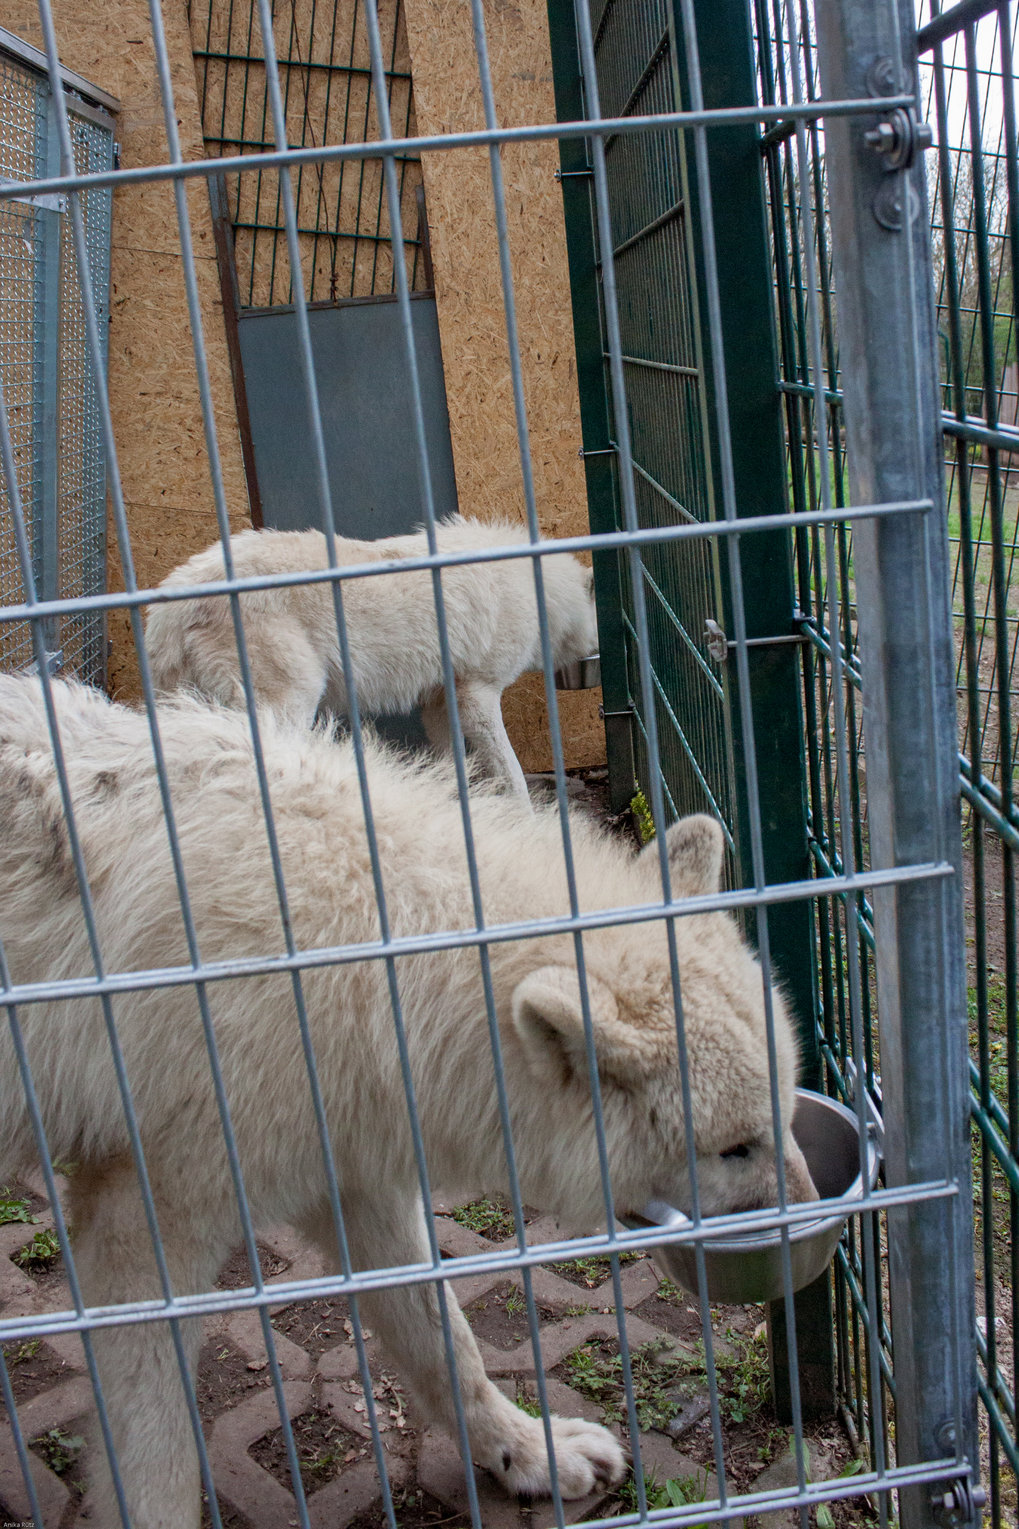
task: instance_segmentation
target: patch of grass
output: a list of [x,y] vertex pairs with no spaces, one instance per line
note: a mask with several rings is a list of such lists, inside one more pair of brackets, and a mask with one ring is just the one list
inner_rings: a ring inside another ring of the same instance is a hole
[[641,845],[646,845],[655,837],[656,831],[652,811],[643,790],[637,786],[629,804],[637,830]]
[[[630,1352],[631,1370],[638,1425],[641,1431],[664,1429],[676,1414],[680,1403],[676,1390],[697,1371],[696,1362],[664,1340],[651,1340]],[[578,1391],[601,1406],[606,1423],[626,1421],[627,1411],[622,1359],[617,1347],[606,1342],[591,1341],[567,1356],[565,1362],[569,1383]]]
[[60,1244],[55,1232],[51,1229],[43,1229],[36,1233],[30,1242],[13,1255],[13,1261],[26,1270],[31,1269],[41,1270],[46,1268],[60,1256]]
[[29,1200],[19,1195],[13,1194],[9,1188],[2,1188],[0,1192],[0,1225],[18,1223],[33,1224],[39,1219],[31,1213]]
[[56,1475],[61,1476],[68,1472],[75,1463],[80,1452],[84,1445],[84,1439],[80,1436],[67,1434],[62,1428],[54,1427],[31,1441],[31,1447],[45,1462]]
[[[631,1351],[631,1371],[639,1430],[666,1429],[687,1396],[704,1388],[706,1373],[703,1344],[698,1342],[691,1353],[662,1339],[648,1342]],[[726,1335],[731,1352],[716,1356],[716,1375],[723,1420],[740,1425],[770,1405],[770,1385],[766,1343],[729,1330]],[[622,1362],[617,1345],[606,1340],[593,1340],[575,1349],[564,1361],[569,1384],[602,1407],[606,1423],[626,1422],[627,1411]]]
[[[603,1283],[611,1274],[611,1261],[609,1257],[593,1257],[572,1259],[550,1265],[551,1270],[575,1284],[580,1284],[592,1289]],[[618,1254],[620,1266],[639,1261],[644,1255],[639,1252]]]
[[[648,1509],[653,1510],[684,1506],[707,1501],[709,1482],[707,1472],[701,1471],[694,1475],[669,1478],[660,1484],[653,1473],[644,1473],[645,1496]],[[632,1476],[619,1490],[619,1502],[625,1512],[640,1512],[636,1482]],[[689,1529],[703,1529],[703,1526],[693,1525]]]
[[457,1223],[493,1241],[502,1241],[514,1235],[515,1229],[512,1210],[501,1201],[493,1199],[482,1199],[452,1210],[452,1217]]
[[542,1414],[539,1400],[522,1382],[518,1382],[515,1402],[517,1407],[532,1417],[540,1418]]
[[766,1342],[751,1335],[738,1334],[729,1329],[726,1336],[734,1348],[731,1357],[718,1357],[716,1362],[722,1411],[732,1423],[741,1423],[770,1404],[770,1379]]

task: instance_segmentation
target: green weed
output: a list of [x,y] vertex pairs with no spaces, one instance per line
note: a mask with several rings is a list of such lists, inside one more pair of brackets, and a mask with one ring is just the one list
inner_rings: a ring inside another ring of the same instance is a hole
[[645,845],[655,837],[656,831],[652,812],[643,790],[635,784],[636,789],[629,804],[636,826],[641,845]]
[[540,1418],[542,1414],[540,1402],[522,1383],[518,1382],[515,1401],[518,1408],[533,1417]]
[[[684,1506],[707,1501],[709,1481],[705,1470],[696,1474],[668,1479],[661,1484],[653,1474],[644,1473],[645,1496],[648,1509],[653,1510]],[[619,1501],[624,1511],[639,1512],[638,1494],[635,1480],[631,1477],[619,1490]],[[687,1529],[702,1529],[702,1526],[692,1525]]]
[[12,1193],[9,1188],[0,1189],[0,1225],[16,1223],[34,1224],[38,1218],[31,1214],[28,1199]]
[[482,1199],[452,1210],[452,1217],[457,1223],[493,1241],[504,1241],[515,1233],[515,1229],[512,1211],[503,1202],[493,1199]]
[[30,1242],[13,1255],[13,1261],[25,1269],[44,1269],[60,1256],[60,1244],[55,1232],[50,1229],[43,1229],[36,1233]]
[[5,1359],[9,1365],[14,1366],[32,1359],[36,1357],[42,1345],[42,1339],[27,1340],[21,1344],[12,1352],[5,1352]]
[[[653,1340],[634,1349],[630,1357],[635,1406],[639,1430],[664,1429],[676,1414],[680,1401],[677,1392],[696,1370],[696,1362],[687,1354],[675,1350],[666,1340]],[[618,1351],[606,1344],[593,1341],[581,1346],[565,1359],[570,1385],[602,1407],[606,1423],[625,1421],[627,1413],[622,1361]]]
[[84,1445],[84,1439],[80,1436],[67,1434],[62,1428],[54,1427],[31,1441],[31,1447],[57,1476],[62,1476],[74,1465],[80,1452]]

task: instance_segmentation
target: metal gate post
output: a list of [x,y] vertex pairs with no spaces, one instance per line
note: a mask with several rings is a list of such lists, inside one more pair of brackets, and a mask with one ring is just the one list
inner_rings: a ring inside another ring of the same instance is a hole
[[[616,457],[605,377],[598,251],[590,188],[592,174],[588,139],[561,139],[559,178],[562,186],[589,517],[592,533],[620,530]],[[621,812],[631,800],[635,787],[633,716],[627,677],[626,637],[622,616],[620,555],[612,549],[593,555],[609,786],[612,811]],[[548,0],[548,20],[557,117],[558,121],[581,120],[586,113],[572,0]]]
[[[862,654],[870,843],[873,867],[947,861],[955,873],[874,893],[887,1175],[890,1186],[948,1179],[957,1192],[888,1212],[889,1272],[896,1385],[896,1454],[899,1465],[947,1458],[977,1467],[976,1373],[964,946],[954,661],[949,600],[949,554],[943,496],[940,410],[925,179],[914,112],[884,110],[876,99],[874,118],[827,119],[825,131],[850,473],[855,503],[929,498],[933,511],[858,522],[854,532],[856,596]],[[823,96],[838,99],[918,92],[912,0],[831,0],[815,9]],[[954,1517],[946,1518],[947,1481],[901,1493],[901,1529],[975,1522],[974,1498],[961,1482]]]

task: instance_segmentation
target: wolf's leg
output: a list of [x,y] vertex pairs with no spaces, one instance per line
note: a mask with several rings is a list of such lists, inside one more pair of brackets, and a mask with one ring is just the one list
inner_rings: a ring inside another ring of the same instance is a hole
[[[160,1320],[95,1331],[93,1341],[120,1474],[133,1529],[197,1529],[200,1519],[200,1472],[177,1359],[168,1323]],[[162,1295],[133,1164],[121,1162],[101,1170],[74,1174],[71,1181],[70,1219],[74,1229],[73,1258],[88,1306],[104,1306]],[[160,1227],[174,1294],[190,1293],[210,1286],[225,1255],[231,1230],[226,1217],[212,1215],[193,1194],[182,1204],[179,1194],[165,1201],[154,1188]],[[97,1529],[113,1529],[121,1524],[109,1463],[97,1424],[89,1440],[90,1525]],[[200,1322],[190,1319],[179,1324],[188,1367],[193,1376],[201,1335]]]
[[452,747],[448,714],[444,691],[440,689],[423,699],[420,705],[421,722],[432,749],[439,755],[450,754]]
[[[245,629],[248,660],[256,702],[271,709],[276,716],[297,728],[312,728],[327,685],[327,664],[316,650],[299,622],[279,617],[262,625],[249,615]],[[238,664],[236,666],[237,706],[244,708],[245,702]]]
[[525,778],[506,731],[501,712],[501,692],[496,688],[471,681],[463,681],[456,687],[461,724],[465,739],[470,743],[486,776],[502,783],[504,788],[524,802],[530,802]]
[[[517,1408],[487,1377],[474,1337],[448,1283],[445,1288],[457,1380],[460,1388],[473,1461],[489,1470],[510,1494],[529,1496],[549,1495],[551,1480],[542,1422]],[[359,1298],[363,1317],[395,1359],[425,1420],[443,1427],[456,1441],[458,1432],[436,1286],[426,1283],[398,1287]],[[361,1269],[427,1262],[429,1255],[424,1218],[418,1200],[398,1205],[351,1201],[344,1206],[354,1268]],[[614,1483],[622,1477],[626,1464],[619,1442],[603,1427],[580,1420],[554,1417],[552,1429],[559,1488],[565,1499],[585,1496],[600,1482]],[[328,1218],[313,1229],[324,1252],[336,1264],[336,1245]]]

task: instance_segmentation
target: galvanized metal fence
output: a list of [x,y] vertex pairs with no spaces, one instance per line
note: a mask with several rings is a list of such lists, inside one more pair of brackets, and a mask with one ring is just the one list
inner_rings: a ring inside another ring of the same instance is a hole
[[[6,385],[0,409],[0,436],[24,598],[4,599],[3,627],[27,623],[48,696],[47,622],[67,612],[131,610],[188,954],[176,970],[107,970],[57,736],[52,741],[94,971],[22,984],[0,969],[11,1036],[19,1047],[20,1014],[41,1002],[97,999],[114,1043],[119,993],[193,985],[217,1091],[224,1087],[208,996],[213,980],[290,973],[290,1005],[308,1041],[304,977],[312,967],[381,960],[388,975],[394,1031],[406,1056],[398,961],[413,949],[477,948],[485,987],[496,1085],[504,1087],[489,964],[493,942],[570,932],[581,972],[586,927],[574,887],[559,917],[488,928],[480,899],[462,736],[453,742],[474,921],[407,940],[389,930],[357,705],[351,727],[381,930],[371,947],[304,949],[292,937],[279,861],[274,861],[283,949],[210,960],[196,940],[138,613],[154,594],[134,585],[102,360],[100,313],[81,202],[116,183],[173,179],[183,253],[191,248],[184,180],[199,175],[276,177],[304,369],[341,648],[350,667],[342,600],[344,582],[370,573],[338,563],[307,319],[294,176],[310,164],[380,165],[393,240],[402,246],[400,163],[409,153],[489,147],[531,547],[539,549],[498,145],[559,137],[568,197],[581,187],[588,234],[570,239],[594,534],[559,545],[596,553],[610,746],[617,800],[632,788],[635,762],[659,828],[687,806],[715,811],[736,850],[731,891],[691,904],[671,896],[664,852],[662,903],[595,915],[595,923],[660,920],[666,931],[684,1091],[689,1089],[674,923],[695,909],[724,908],[744,916],[760,953],[766,1007],[773,975],[782,975],[798,1004],[808,1064],[853,1103],[863,1161],[875,1103],[883,1108],[887,1173],[838,1255],[838,1390],[871,1459],[852,1481],[807,1480],[801,1343],[816,1343],[827,1285],[797,1302],[791,1286],[788,1232],[809,1213],[780,1196],[777,1211],[705,1223],[694,1197],[687,1239],[699,1250],[718,1225],[779,1227],[786,1273],[779,1313],[796,1463],[794,1485],[747,1499],[729,1491],[703,1257],[697,1263],[718,1497],[689,1507],[649,1508],[624,1320],[617,1323],[634,1478],[632,1508],[598,1522],[700,1524],[783,1506],[807,1513],[868,1492],[880,1523],[975,1523],[976,1423],[957,754],[933,318],[921,157],[908,151],[918,103],[911,15],[891,5],[844,0],[819,17],[819,85],[809,14],[792,9],[756,12],[761,98],[755,88],[749,17],[734,5],[551,7],[562,121],[502,131],[495,120],[481,3],[472,7],[486,129],[424,140],[396,132],[387,106],[386,59],[373,0],[363,8],[379,134],[372,143],[291,147],[267,0],[258,5],[272,149],[189,164],[180,155],[158,4],[152,11],[169,146],[167,165],[83,175],[75,162],[64,100],[56,93],[60,173],[34,176],[18,194],[66,195],[127,591],[55,602],[36,582]],[[433,1234],[425,1263],[385,1270],[351,1268],[326,1120],[318,1120],[341,1273],[266,1288],[241,1178],[234,1176],[252,1284],[239,1294],[174,1289],[161,1253],[156,1202],[132,1140],[160,1272],[159,1298],[95,1311],[74,1281],[72,1312],[0,1318],[4,1341],[80,1332],[98,1399],[91,1335],[107,1325],[169,1324],[214,1525],[221,1523],[179,1322],[245,1304],[259,1313],[302,1525],[310,1525],[268,1314],[271,1303],[349,1295],[386,1522],[397,1525],[356,1310],[362,1293],[505,1268],[520,1271],[540,1378],[533,1264],[607,1253],[621,1312],[619,1257],[649,1236],[617,1231],[605,1175],[606,1235],[528,1246],[509,1112],[501,1119],[518,1245],[513,1251],[441,1261]],[[421,498],[441,631],[443,556],[437,555],[404,259],[391,262],[415,404],[407,426],[421,444]],[[193,266],[184,261],[220,535],[228,535]],[[836,379],[818,133],[822,121],[832,195],[841,375]],[[542,646],[566,864],[572,849],[547,620],[542,614]],[[235,592],[275,582],[229,578],[234,609],[267,835],[275,840]],[[5,1365],[0,1375],[32,1514],[42,1523]],[[776,276],[784,378],[776,387],[769,325]],[[834,383],[841,382],[852,486],[847,496]],[[421,1186],[429,1184],[413,1090],[405,1073]],[[866,817],[861,813],[858,678],[866,730]],[[48,1186],[57,1199],[37,1102],[30,1103]],[[59,40],[43,3],[50,77],[57,79]],[[762,175],[768,169],[776,242],[767,244]],[[801,715],[808,729],[809,816],[804,813]],[[603,1165],[608,1156],[597,1088],[591,1110]],[[446,704],[456,714],[454,673],[444,645]],[[715,660],[703,658],[699,625],[710,616]],[[553,1468],[550,1521],[567,1522]],[[468,1516],[481,1523],[476,1486],[467,1472]],[[448,1310],[438,1301],[455,1396]],[[60,1217],[56,1229],[70,1271],[74,1250]],[[641,182],[632,167],[644,155],[658,176]],[[232,1163],[237,1149],[226,1110],[221,1121]],[[598,1068],[589,1024],[585,1038],[591,1079]],[[313,1051],[306,1045],[312,1100],[318,1099]],[[122,1521],[130,1518],[112,1451]],[[460,1443],[468,1455],[463,1404],[457,1402]],[[772,1125],[781,1128],[772,1067]],[[677,652],[690,683],[675,682]]]
[[[1016,1008],[1013,787],[1014,755],[1015,615],[1009,605],[1015,528],[1008,506],[1013,440],[1015,186],[1014,85],[1011,60],[1017,18],[1009,6],[966,6],[918,12],[922,114],[931,127],[936,153],[928,156],[928,182],[947,479],[957,686],[960,699],[959,768],[965,815],[966,954],[977,1233],[981,1424],[993,1524],[1010,1522],[1016,1510],[1015,1322]],[[824,488],[811,438],[814,422],[805,270],[797,236],[807,198],[817,221],[816,275],[824,341],[823,378],[831,448],[828,491],[836,505],[849,501],[838,333],[834,310],[823,140],[811,131],[809,180],[801,191],[791,144],[772,133],[767,151],[776,263],[775,274],[793,506],[817,506]],[[799,607],[808,616],[805,685],[813,854],[822,875],[840,873],[831,686],[832,633],[824,613],[826,571],[816,537],[799,538]],[[851,684],[845,695],[857,861],[869,854],[867,762],[858,700],[861,685],[852,533],[839,530],[836,576],[845,595],[839,645]],[[852,1051],[847,1028],[850,945],[844,910],[821,903],[820,1023],[826,1060],[840,1077]],[[858,1320],[859,1254],[844,1250],[837,1289],[840,1374],[852,1397],[856,1426],[874,1428],[852,1353],[873,1336]],[[782,99],[789,86],[790,21],[786,7],[758,6],[764,99]],[[847,915],[856,922],[866,1072],[876,1073],[872,907],[865,897]],[[810,90],[818,91],[816,50],[808,30],[801,65]]]
[[[105,586],[105,459],[94,380],[84,332],[84,309],[62,192],[19,198],[15,192],[0,208],[0,364],[11,417],[20,494],[30,511],[30,536],[36,586],[49,599],[100,594]],[[0,32],[0,119],[3,125],[0,180],[38,181],[57,169],[53,88],[66,97],[75,168],[81,174],[100,173],[113,165],[114,125],[107,98],[88,93],[83,80],[62,78],[52,87],[39,55]],[[53,663],[97,684],[105,677],[105,622],[101,611],[67,613],[50,619],[46,647]],[[103,336],[109,307],[110,191],[99,187],[81,198],[89,265]],[[5,601],[17,602],[25,595],[15,556],[15,534],[6,489],[0,486],[0,587]],[[27,623],[5,624],[0,639],[0,667],[16,667],[32,659],[31,637]]]

